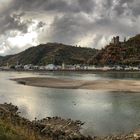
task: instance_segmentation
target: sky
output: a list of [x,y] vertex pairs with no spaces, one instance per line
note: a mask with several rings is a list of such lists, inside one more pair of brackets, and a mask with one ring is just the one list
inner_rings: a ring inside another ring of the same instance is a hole
[[0,55],[14,54],[24,50],[31,46],[35,46],[49,42],[55,42],[78,46],[95,48],[99,49],[104,47],[105,45],[109,43],[112,37],[119,35],[123,41],[124,37],[128,38],[135,35],[140,33],[140,0],[0,0]]

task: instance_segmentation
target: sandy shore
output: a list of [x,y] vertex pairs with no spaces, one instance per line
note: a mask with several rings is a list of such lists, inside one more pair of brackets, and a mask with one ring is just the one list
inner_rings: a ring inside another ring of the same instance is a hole
[[96,80],[92,81],[80,80],[62,79],[54,78],[50,78],[32,77],[27,77],[29,78],[25,78],[11,79],[14,80],[21,84],[32,86],[44,87],[53,88],[73,89],[83,89],[96,90],[100,90],[117,91],[127,91],[136,92],[140,92],[140,81],[134,80]]

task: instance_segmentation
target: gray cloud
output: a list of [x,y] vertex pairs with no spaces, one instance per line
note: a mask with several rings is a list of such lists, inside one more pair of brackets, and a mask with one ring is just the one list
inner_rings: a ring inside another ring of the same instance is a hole
[[[140,1],[136,0],[74,0],[76,1],[70,0],[13,0],[8,2],[2,7],[0,11],[0,15],[2,15],[0,19],[0,36],[1,34],[0,41],[0,54],[4,54],[18,52],[32,45],[37,41],[37,44],[49,42],[60,42],[70,44],[100,48],[104,46],[110,39],[114,35],[119,35],[123,37],[132,36],[139,33],[140,27],[139,28],[140,20]],[[11,42],[7,42],[7,40],[12,37],[23,36],[27,37],[32,35],[36,36],[30,39],[25,46],[19,47],[17,43],[15,47]],[[30,40],[34,40],[33,44]]]
[[1,29],[0,27],[0,32],[2,35],[5,31],[14,30],[19,30],[25,32],[26,32],[26,31],[28,27],[28,22],[21,22],[21,17],[23,13],[19,14],[5,15],[7,16],[3,15],[1,16],[0,19],[0,23]]

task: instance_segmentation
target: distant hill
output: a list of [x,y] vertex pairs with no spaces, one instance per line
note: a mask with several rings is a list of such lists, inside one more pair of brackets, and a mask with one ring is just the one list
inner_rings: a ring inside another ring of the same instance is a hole
[[0,65],[2,66],[7,65],[7,62],[10,65],[16,65],[17,63],[17,62],[21,64],[27,64],[42,65],[46,65],[52,63],[59,65],[60,65],[64,62],[67,64],[86,64],[89,59],[94,56],[97,52],[97,50],[95,49],[88,48],[76,47],[68,45],[61,44],[55,43],[47,43],[49,44],[44,44],[34,47],[32,47],[20,53],[13,55],[6,56],[4,57],[0,57]]
[[136,36],[131,38],[127,41],[125,42],[121,42],[117,44],[112,44],[112,43],[108,45],[97,53],[97,54],[90,59],[89,58],[89,63],[103,66],[101,65],[131,65],[135,66],[136,65],[140,65],[140,35],[138,35]]

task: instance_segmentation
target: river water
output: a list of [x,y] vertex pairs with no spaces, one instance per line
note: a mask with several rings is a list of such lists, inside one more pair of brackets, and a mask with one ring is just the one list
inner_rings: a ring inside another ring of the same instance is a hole
[[17,84],[15,81],[9,80],[13,78],[30,77],[50,77],[80,79],[84,80],[111,79],[131,79],[140,80],[140,73],[100,73],[96,74],[88,73],[79,73],[61,72],[31,73],[33,72],[28,73],[24,72],[0,72],[0,103],[8,102],[18,106],[21,112],[21,115],[31,120],[32,120],[36,117],[40,119],[47,116],[59,116],[65,118],[70,118],[74,120],[80,120],[86,123],[83,127],[82,133],[89,135],[96,135],[101,136],[116,134],[127,133],[139,128],[140,128],[140,93],[122,92],[113,92],[90,90],[76,89],[70,90],[72,89],[58,89],[48,88],[34,87],[23,85]]

